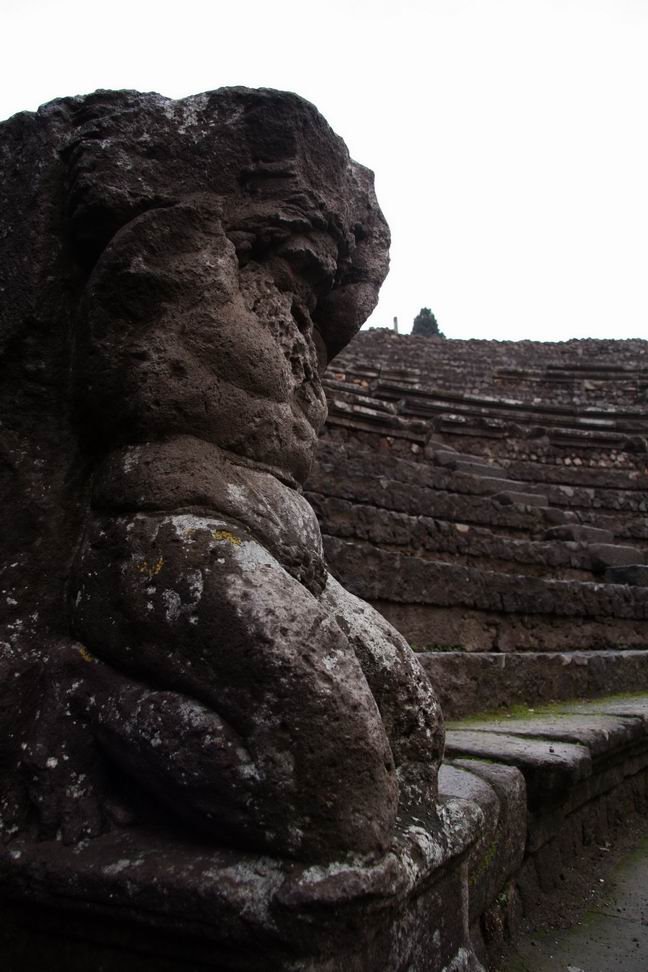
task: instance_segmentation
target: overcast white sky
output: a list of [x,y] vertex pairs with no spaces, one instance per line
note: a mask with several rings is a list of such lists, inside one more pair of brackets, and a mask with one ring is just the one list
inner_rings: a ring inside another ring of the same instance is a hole
[[329,0],[319,3],[294,0],[0,0],[0,119],[65,94],[85,93],[98,87],[155,90],[174,98],[234,83],[291,89],[312,100],[346,141],[355,159],[375,169],[378,197],[392,229],[392,268],[371,323],[388,325],[396,314],[404,331],[422,305],[431,307],[447,337],[562,339],[570,337],[648,337],[648,0]]

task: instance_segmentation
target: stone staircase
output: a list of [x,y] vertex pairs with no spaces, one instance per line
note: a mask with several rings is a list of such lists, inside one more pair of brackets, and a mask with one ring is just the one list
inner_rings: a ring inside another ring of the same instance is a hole
[[494,959],[503,943],[516,937],[523,918],[529,918],[545,898],[564,888],[565,872],[597,846],[609,847],[617,834],[627,828],[633,817],[644,818],[648,804],[648,695],[612,696],[592,702],[571,701],[535,709],[512,710],[449,724],[446,742],[446,760],[440,772],[440,797],[478,805],[483,814],[482,826],[468,858],[468,894],[471,943],[487,969],[498,967]]
[[471,687],[497,669],[504,655],[518,654],[516,691],[530,700],[566,697],[558,691],[548,656],[563,658],[562,667],[581,676],[567,679],[571,695],[648,687],[648,460],[648,341],[573,341],[561,343],[458,341],[396,335],[387,331],[362,332],[332,364],[325,377],[330,413],[306,492],[320,519],[329,564],[344,584],[383,612],[421,653],[436,684],[452,682],[453,692],[440,691],[447,712],[464,712],[484,701]]

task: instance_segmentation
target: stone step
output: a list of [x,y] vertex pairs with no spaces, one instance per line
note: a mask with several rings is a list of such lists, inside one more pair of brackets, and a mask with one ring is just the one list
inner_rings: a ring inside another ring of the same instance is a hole
[[[384,507],[392,504],[392,508],[411,513],[437,515],[435,508],[438,504],[446,510],[454,505],[459,510],[467,509],[467,521],[463,515],[440,517],[478,523],[474,512],[483,509],[484,524],[504,515],[503,510],[493,507],[493,480],[457,474],[440,467],[395,457],[387,451],[380,455],[380,475],[376,477],[376,452],[365,449],[350,450],[339,443],[324,439],[321,443],[317,459],[307,483],[307,489],[326,495],[335,495],[362,502],[371,502],[371,496],[376,506]],[[545,504],[540,512],[533,514],[534,528],[579,521],[577,515],[573,510],[549,507]],[[523,515],[518,524],[523,527],[524,519]]]
[[[529,811],[560,802],[572,813],[580,801],[590,799],[597,786],[585,781],[604,776],[611,763],[627,767],[627,772],[637,772],[636,754],[640,748],[642,769],[648,767],[648,696],[642,695],[630,700],[609,697],[593,703],[568,702],[528,712],[525,717],[505,712],[500,716],[477,716],[467,721],[450,723],[446,735],[446,757],[464,762],[462,758],[491,760],[520,769],[525,777]],[[528,846],[538,849],[547,839],[546,829],[531,819]]]
[[458,461],[452,467],[458,472],[474,475],[483,478],[493,478],[498,479],[505,478],[505,470],[501,467],[495,464],[486,464],[475,461]]
[[[550,507],[559,508],[571,514],[558,522],[582,522],[595,528],[597,518],[602,517],[601,528],[616,533],[630,518],[638,521],[648,513],[648,492],[636,489],[624,492],[620,489],[584,487],[528,481],[524,482],[511,478],[500,480],[455,472],[444,466],[398,457],[383,448],[380,455],[381,474],[386,478],[403,484],[414,482],[421,486],[461,494],[475,494],[484,496],[498,492],[538,493],[546,496]],[[376,451],[368,449],[365,443],[356,449],[343,448],[338,441],[333,445],[325,436],[321,441],[319,455],[328,462],[329,475],[334,476],[337,468],[345,473],[350,469],[370,475],[375,467]],[[608,526],[610,515],[614,519],[613,527]]]
[[640,408],[622,409],[610,406],[604,408],[590,407],[582,408],[544,401],[514,400],[501,395],[495,396],[476,395],[469,393],[450,392],[429,385],[416,388],[382,379],[374,384],[372,391],[377,397],[400,401],[402,410],[417,415],[444,411],[463,412],[477,414],[493,414],[502,413],[514,415],[517,421],[522,417],[538,424],[569,425],[598,428],[643,427],[648,419],[648,412]]
[[362,405],[380,413],[397,414],[397,406],[391,402],[377,400],[369,394],[367,389],[362,386],[347,382],[337,382],[329,379],[323,382],[329,401],[336,401]]
[[616,567],[625,567],[644,564],[644,556],[642,551],[635,547],[604,543],[589,544],[589,551],[591,559],[592,570],[597,573],[603,573],[606,569]]
[[381,438],[400,438],[409,440],[422,446],[427,435],[427,426],[423,423],[417,423],[403,419],[399,416],[383,414],[373,410],[367,410],[363,413],[360,409],[346,408],[338,408],[334,403],[330,403],[327,424],[332,427],[340,426],[346,428],[371,433]]
[[546,497],[546,493],[542,489],[534,490],[530,483],[522,483],[518,481],[504,478],[496,478],[493,476],[484,476],[472,473],[462,470],[457,470],[456,475],[461,478],[457,483],[467,479],[479,482],[481,494],[489,494],[494,495],[500,493],[532,493]]
[[453,413],[443,413],[434,419],[433,426],[437,431],[445,435],[468,437],[479,440],[528,438],[528,433],[532,430],[534,439],[545,438],[549,444],[557,448],[582,451],[583,455],[594,451],[623,450],[628,439],[628,433],[609,431],[605,432],[569,427],[553,428],[545,426],[515,423],[488,416],[481,416],[478,421],[474,417]]
[[335,464],[330,467],[314,469],[307,485],[308,496],[327,496],[415,516],[425,516],[449,522],[488,527],[497,532],[510,533],[520,536],[540,536],[548,526],[576,522],[576,514],[572,511],[550,507],[546,504],[533,506],[495,503],[490,495],[475,495],[473,491],[465,494],[427,488],[419,485],[392,481],[382,476],[347,474],[346,470]]
[[[538,450],[536,459],[513,460],[507,464],[507,475],[524,482],[529,481],[549,486],[568,486],[576,488],[590,488],[600,490],[615,490],[622,493],[637,491],[644,493],[648,479],[644,468],[638,469],[630,465],[623,468],[604,468],[585,465],[579,457],[561,457],[570,459],[570,463],[555,464],[555,457]],[[646,465],[645,458],[641,461],[642,467]],[[531,446],[527,451],[534,453]],[[627,460],[627,451],[623,454]]]
[[417,656],[434,685],[447,718],[455,718],[481,711],[494,711],[512,706],[535,707],[549,702],[575,698],[594,698],[612,693],[648,691],[648,650],[601,650],[597,651],[529,652],[420,651]]
[[425,452],[426,458],[430,458],[437,464],[453,470],[483,476],[491,476],[499,478],[505,473],[504,469],[495,463],[485,463],[481,457],[446,449],[430,449],[430,444],[427,442]]
[[559,579],[569,577],[578,579],[577,572],[582,572],[581,580],[591,580],[591,558],[587,545],[569,539],[537,540],[513,537],[503,534],[492,527],[454,523],[430,516],[414,515],[338,498],[309,494],[323,534],[353,541],[368,542],[381,547],[426,558],[449,560],[484,569],[513,573],[527,573]]
[[648,587],[648,565],[642,563],[625,566],[615,566],[606,568],[604,576],[605,583],[612,584],[621,584],[642,587]]
[[413,399],[408,389],[377,385],[375,393],[377,398],[399,402],[399,412],[404,415],[433,418],[437,416],[458,415],[468,418],[497,418],[510,424],[532,425],[560,432],[573,430],[596,433],[607,432],[611,433],[638,434],[647,431],[648,417],[641,414],[618,414],[612,411],[588,414],[584,409],[579,415],[566,407],[552,409],[548,406],[538,407],[526,402],[508,402],[504,399],[493,399],[489,401],[475,402],[466,399],[450,401],[441,397]]
[[[510,616],[520,618],[527,626],[530,638],[537,615],[547,618],[569,632],[567,625],[581,624],[586,635],[588,625],[597,620],[609,627],[608,639],[614,639],[615,633],[611,623],[632,622],[636,637],[648,644],[648,589],[640,587],[628,591],[615,585],[569,580],[557,580],[486,570],[403,554],[366,543],[324,536],[325,553],[334,575],[356,595],[372,602],[385,602],[383,613],[389,614],[389,605],[415,604],[419,614],[423,605],[453,609],[459,619],[469,611],[491,612],[493,624]],[[578,640],[575,632],[572,636],[575,646]]]
[[489,731],[478,722],[471,723],[469,728],[451,729],[446,732],[445,758],[456,759],[460,758],[489,760],[518,767],[525,777],[529,806],[532,810],[544,803],[550,803],[567,796],[569,791],[592,775],[592,757],[588,748],[577,743],[549,742],[541,738],[526,738],[510,733]]

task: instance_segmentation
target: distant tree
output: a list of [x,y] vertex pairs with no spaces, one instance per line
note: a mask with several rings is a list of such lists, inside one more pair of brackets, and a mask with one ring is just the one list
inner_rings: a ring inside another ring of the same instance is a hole
[[438,324],[434,315],[429,308],[423,307],[416,316],[413,323],[412,334],[431,337],[436,336],[444,338],[445,336],[440,330]]

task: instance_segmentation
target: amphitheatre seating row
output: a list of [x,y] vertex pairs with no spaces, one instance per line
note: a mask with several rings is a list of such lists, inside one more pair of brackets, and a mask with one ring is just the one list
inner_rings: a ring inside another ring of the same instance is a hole
[[[648,685],[648,669],[633,659],[648,641],[648,341],[579,341],[559,343],[456,341],[396,335],[387,331],[362,332],[332,364],[325,378],[330,413],[306,492],[320,519],[329,564],[345,585],[380,609],[419,650],[433,652],[441,669],[451,655],[464,656],[462,679],[453,678],[457,691],[476,677],[475,666],[488,670],[487,655],[523,651],[532,676],[522,680],[537,699],[557,697],[551,678],[539,678],[535,657],[576,652],[586,670],[593,652],[605,651],[609,668],[619,660],[613,685],[620,690]],[[605,692],[605,680],[588,680],[587,692]],[[450,698],[443,699],[450,711],[460,711]]]
[[[568,404],[632,404],[639,407],[648,401],[648,365],[645,341],[599,341],[577,340],[551,344],[533,342],[463,341],[408,336],[409,346],[397,335],[384,330],[362,333],[344,353],[343,369],[338,368],[339,359],[334,362],[330,372],[359,381],[378,377],[412,386],[429,383],[430,375],[434,374],[434,386],[438,389],[459,390],[470,394],[491,393],[500,399],[510,392],[518,399],[546,401],[550,389],[552,404],[563,401]],[[366,344],[371,343],[371,360],[366,355]],[[433,372],[428,362],[433,357]],[[412,354],[413,347],[419,357]]]

